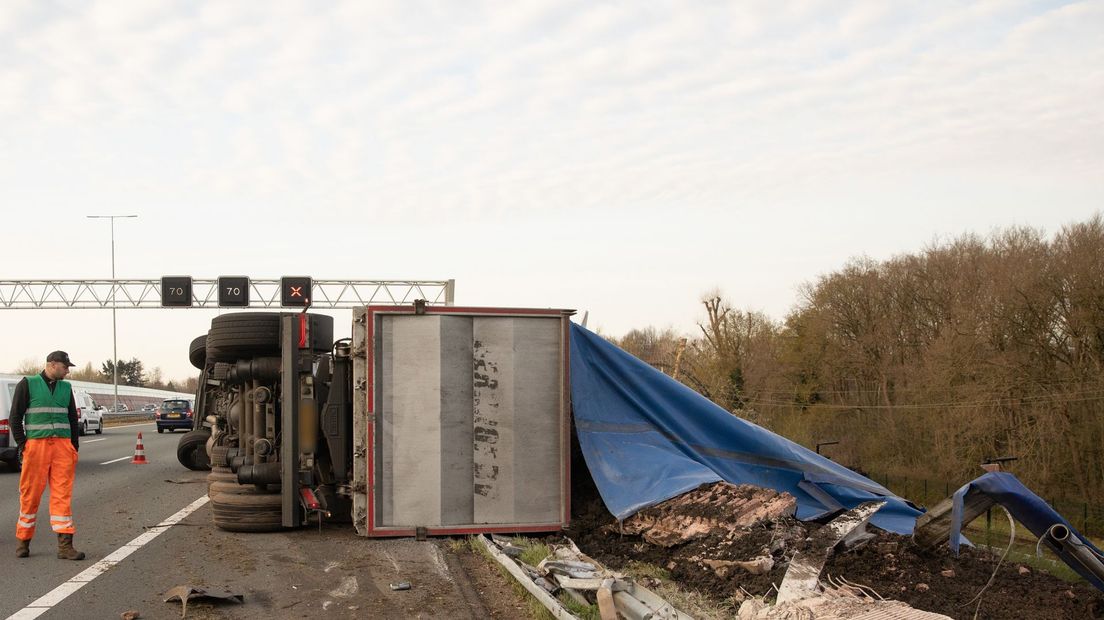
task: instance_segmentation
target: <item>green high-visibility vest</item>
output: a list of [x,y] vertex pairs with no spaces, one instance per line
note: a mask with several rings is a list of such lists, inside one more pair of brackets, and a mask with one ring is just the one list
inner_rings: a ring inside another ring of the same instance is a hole
[[52,394],[45,380],[41,375],[27,376],[29,392],[29,405],[24,418],[24,428],[28,439],[37,439],[53,437],[71,438],[71,430],[68,414],[68,408],[71,398],[71,383],[59,379]]

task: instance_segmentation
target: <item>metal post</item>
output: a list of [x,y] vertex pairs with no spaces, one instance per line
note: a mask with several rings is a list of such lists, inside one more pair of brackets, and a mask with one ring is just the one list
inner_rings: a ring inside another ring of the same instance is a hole
[[113,412],[118,413],[118,365],[117,342],[116,293],[118,285],[116,281],[115,262],[114,219],[119,218],[136,218],[138,215],[88,215],[88,219],[109,219],[110,223],[111,247],[111,275],[112,279],[111,296],[112,320],[113,354],[112,364],[113,372],[113,385],[114,393]]
[[110,218],[111,242],[111,276],[113,282],[111,292],[113,339],[113,381],[114,395],[113,412],[118,413],[118,366],[117,343],[116,292],[115,253],[114,230],[114,217]]

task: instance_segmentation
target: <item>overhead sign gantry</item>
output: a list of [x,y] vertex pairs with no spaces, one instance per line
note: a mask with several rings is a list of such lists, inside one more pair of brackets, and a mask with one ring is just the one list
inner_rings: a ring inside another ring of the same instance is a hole
[[303,276],[287,276],[277,279],[253,279],[247,276],[224,276],[216,278],[194,278],[190,276],[164,276],[155,280],[0,280],[0,309],[209,308],[272,308],[276,307],[349,309],[375,304],[404,305],[421,299],[432,305],[454,305],[455,280],[326,280]]

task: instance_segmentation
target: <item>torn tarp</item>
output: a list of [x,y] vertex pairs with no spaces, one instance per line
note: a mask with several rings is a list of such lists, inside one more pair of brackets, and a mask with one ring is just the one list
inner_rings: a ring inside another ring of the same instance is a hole
[[573,324],[571,334],[571,385],[575,424],[585,460],[607,508],[619,519],[707,483],[723,480],[736,484],[749,484],[791,493],[797,499],[797,517],[806,520],[872,500],[887,499],[886,505],[870,520],[872,524],[895,533],[910,534],[920,511],[877,483],[772,432],[735,416],[687,387],[589,331]]
[[1024,525],[1068,565],[1097,588],[1104,591],[1104,581],[1066,549],[1046,535],[1048,530],[1057,523],[1066,526],[1071,537],[1086,547],[1100,560],[1104,560],[1104,554],[1089,541],[1082,538],[1075,528],[1046,502],[1020,482],[1013,474],[1006,472],[989,472],[964,485],[953,494],[952,515],[949,540],[952,550],[958,553],[964,504],[968,496],[979,494],[986,496],[1007,509],[1014,519]]

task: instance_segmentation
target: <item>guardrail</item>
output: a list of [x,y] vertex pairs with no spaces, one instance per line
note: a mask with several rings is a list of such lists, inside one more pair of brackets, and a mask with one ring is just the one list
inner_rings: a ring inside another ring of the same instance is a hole
[[104,426],[127,423],[127,422],[148,421],[154,420],[154,412],[106,412],[102,415]]

